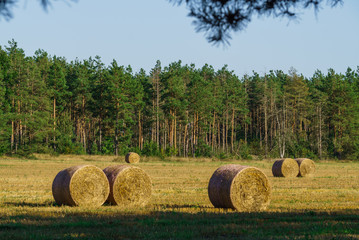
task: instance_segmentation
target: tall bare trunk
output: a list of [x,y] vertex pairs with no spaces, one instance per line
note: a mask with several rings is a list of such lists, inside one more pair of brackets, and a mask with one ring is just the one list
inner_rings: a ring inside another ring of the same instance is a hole
[[54,146],[54,151],[56,151],[56,99],[54,96],[53,103],[53,128],[54,134],[53,138]]
[[187,124],[185,124],[185,127],[183,139],[183,155],[185,158],[187,153],[186,148],[187,134]]
[[143,137],[142,136],[142,131],[141,116],[141,111],[139,111],[138,122],[138,132],[139,132],[138,136],[139,140],[138,138],[138,144],[140,150],[141,148],[141,151],[143,146],[142,141]]
[[[155,121],[153,121],[151,129],[151,140],[152,142],[156,142],[157,144],[157,138],[156,140],[157,135],[156,131],[157,125],[157,115],[156,113],[156,117]],[[154,114],[155,112],[155,102],[156,101],[152,100],[152,110]],[[158,144],[157,145],[158,147]]]
[[174,113],[174,147],[176,150],[177,146],[177,127],[176,110]]
[[[83,139],[83,146],[85,150],[86,153],[87,151],[87,142],[86,129],[85,112],[85,96],[83,96],[82,99],[82,123]],[[71,113],[71,110],[70,111]]]
[[22,101],[18,100],[18,113],[19,117],[18,130],[18,145],[21,145],[22,141],[22,121],[20,116],[21,114],[21,102]]
[[233,154],[234,151],[234,121],[235,113],[235,109],[233,106],[232,112],[231,127],[232,127],[231,132],[231,150]]
[[219,151],[221,147],[221,137],[220,124],[220,120],[218,120],[217,123],[217,130],[218,128],[217,133],[217,143],[216,147]]
[[11,139],[11,151],[13,151],[14,145],[14,121],[11,121],[12,128]]
[[322,114],[321,105],[318,110],[319,120],[319,132],[318,147],[319,158],[322,159]]
[[102,152],[102,119],[100,115],[99,124],[99,144],[98,148],[99,152]]
[[223,119],[222,128],[222,148],[224,152],[225,150],[225,134],[226,132],[225,125],[226,127],[225,123],[225,119]]
[[213,119],[212,130],[212,151],[214,151],[215,139],[215,122],[216,114],[214,111],[213,115]]
[[264,133],[265,149],[265,158],[267,158],[268,152],[268,125],[267,108],[267,99],[265,96],[264,111]]
[[160,142],[160,126],[159,115],[159,111],[160,91],[159,82],[159,78],[157,75],[156,80],[156,137],[157,145],[159,148]]

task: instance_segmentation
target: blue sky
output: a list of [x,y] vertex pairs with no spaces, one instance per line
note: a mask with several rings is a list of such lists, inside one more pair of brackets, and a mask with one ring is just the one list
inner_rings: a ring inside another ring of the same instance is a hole
[[127,1],[109,0],[105,1],[91,0],[80,0],[76,3],[67,4],[66,1],[55,1],[49,11],[45,12],[39,5],[39,1],[21,0],[13,10],[14,18],[9,21],[0,20],[0,44],[3,48],[13,38],[29,57],[38,49],[43,49],[51,55],[63,56],[69,61],[77,58],[81,60],[99,55],[107,66],[115,58],[119,65],[131,66],[136,73],[141,67],[148,73],[159,59],[164,67],[172,62],[180,60],[185,64],[194,63],[198,69],[207,63],[217,69],[226,65],[240,77],[255,71],[262,75],[270,70],[282,70],[286,73],[292,67],[305,76],[310,78],[317,68],[326,73],[329,68],[344,73],[348,67],[355,69],[359,66],[359,0],[344,0],[344,5],[334,8],[326,6],[316,15],[312,9],[303,11],[299,21],[291,21],[287,19],[255,18],[244,31],[233,33],[229,47],[214,46],[207,42],[203,33],[196,33],[191,18],[187,17],[188,12],[184,6],[178,7],[171,4],[166,0],[135,0]]

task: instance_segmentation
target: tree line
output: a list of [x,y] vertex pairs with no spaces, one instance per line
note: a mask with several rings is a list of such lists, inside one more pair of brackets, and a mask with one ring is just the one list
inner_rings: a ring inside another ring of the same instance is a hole
[[108,67],[104,64],[99,56],[85,60],[75,60],[68,63],[64,57],[50,56],[45,50],[37,50],[33,56],[27,56],[13,39],[8,46],[0,47],[0,154],[29,154],[33,153],[74,154],[104,154],[123,155],[132,150],[143,155],[164,157],[169,156],[233,158],[251,159],[253,155],[262,158],[291,157],[308,157],[316,159],[334,158],[341,159],[359,159],[359,67],[355,70],[348,68],[344,74],[329,69],[327,73],[316,71],[312,77],[306,78],[292,69],[287,74],[280,70],[270,71],[262,76],[255,72],[240,78],[225,66],[218,70],[207,64],[200,68],[177,61],[163,67],[159,60],[148,74],[142,69],[135,74],[130,66],[120,66],[114,59]]

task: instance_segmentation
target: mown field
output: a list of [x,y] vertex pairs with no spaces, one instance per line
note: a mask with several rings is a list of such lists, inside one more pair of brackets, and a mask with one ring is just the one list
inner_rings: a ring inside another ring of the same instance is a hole
[[[59,156],[37,155],[35,160],[0,157],[0,239],[359,239],[359,162],[346,162],[326,161],[316,162],[317,171],[314,177],[285,179],[273,177],[271,172],[272,160],[256,161],[214,161],[210,159],[169,159],[165,161],[147,158],[135,165],[146,171],[153,181],[153,193],[149,204],[144,207],[121,208],[107,205],[96,208],[57,206],[52,196],[51,187],[53,179],[60,170],[74,165],[85,164],[92,164],[102,169],[110,165],[124,164],[124,157],[117,158],[108,156]],[[208,200],[207,185],[212,174],[220,165],[233,163],[258,167],[267,175],[272,187],[272,199],[268,209],[263,212],[248,212],[242,213],[224,209],[215,209]]]

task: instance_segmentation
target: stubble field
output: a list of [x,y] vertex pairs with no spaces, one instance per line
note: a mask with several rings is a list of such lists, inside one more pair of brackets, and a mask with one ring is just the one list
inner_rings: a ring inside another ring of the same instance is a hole
[[[97,208],[58,206],[53,199],[51,189],[52,182],[57,173],[63,169],[74,165],[91,164],[102,169],[110,165],[125,164],[124,157],[117,158],[108,156],[62,156],[37,155],[35,160],[0,157],[0,239],[359,239],[359,162],[346,162],[326,161],[316,162],[317,171],[313,177],[297,178],[274,178],[271,171],[273,160],[253,161],[213,161],[209,159],[169,159],[165,161],[152,158],[146,158],[136,165],[144,170],[152,178],[153,190],[151,201],[145,207],[120,207],[105,205]],[[267,175],[272,187],[271,203],[265,212],[238,212],[226,209],[215,209],[209,201],[207,190],[208,182],[212,174],[218,167],[231,163],[258,167]]]

